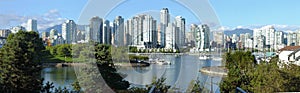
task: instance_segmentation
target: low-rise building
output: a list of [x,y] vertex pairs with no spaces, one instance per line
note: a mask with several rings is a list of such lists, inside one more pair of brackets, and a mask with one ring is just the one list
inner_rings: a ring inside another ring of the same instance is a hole
[[289,64],[295,64],[300,66],[300,46],[287,46],[283,48],[278,51],[279,59],[280,63]]

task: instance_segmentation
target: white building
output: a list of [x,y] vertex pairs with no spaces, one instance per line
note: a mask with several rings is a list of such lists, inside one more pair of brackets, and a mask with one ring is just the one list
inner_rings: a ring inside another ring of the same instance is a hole
[[17,26],[10,28],[10,29],[12,33],[16,33],[21,30],[24,31],[26,31],[25,27],[21,26]]
[[260,50],[263,50],[265,48],[271,49],[275,49],[275,31],[276,31],[274,27],[269,25],[270,26],[261,27],[263,28],[255,29],[253,30],[253,34],[254,48],[256,48]]
[[214,46],[220,48],[224,45],[224,38],[225,40],[224,36],[224,32],[222,31],[214,31],[213,34],[213,41],[215,41],[217,45],[218,46]]
[[295,32],[289,31],[289,33],[287,35],[287,46],[294,46],[298,45],[297,42],[297,33]]
[[114,27],[114,41],[115,45],[120,46],[124,46],[124,38],[125,40],[124,35],[125,35],[124,30],[124,18],[121,17],[123,16],[117,16],[114,21],[115,26]]
[[160,39],[160,45],[163,47],[165,47],[166,39],[166,28],[170,22],[170,16],[168,8],[163,8],[160,12],[160,33],[158,34],[162,35],[160,37],[161,41]]
[[0,29],[0,37],[8,37],[8,35],[12,33],[9,29]]
[[196,47],[198,51],[208,51],[210,47],[210,36],[209,38],[210,34],[210,30],[208,26],[209,25],[204,24],[203,25],[199,25],[196,30],[196,38],[195,36],[196,40]]
[[284,47],[285,46],[284,41],[284,35],[283,31],[276,31],[275,34],[275,48],[273,49],[278,50]]
[[173,23],[169,23],[166,29],[166,44],[165,49],[173,49],[173,50],[177,48],[176,45],[176,41],[175,37],[176,33],[176,28],[174,24]]
[[143,27],[142,34],[142,41],[145,47],[148,48],[154,48],[156,46],[157,40],[157,36],[156,32],[157,34],[156,24],[156,20],[154,20],[152,16],[148,15],[144,15],[143,25],[142,29]]
[[184,18],[181,16],[176,16],[175,18],[175,22],[176,30],[178,30],[177,33],[178,31],[177,36],[178,39],[177,44],[180,49],[181,48],[185,45],[185,32],[186,34],[185,27],[185,18]]
[[76,23],[72,20],[68,20],[62,24],[62,38],[64,39],[65,43],[69,44],[74,43],[76,43],[76,36],[77,32],[76,34],[77,28],[77,27]]
[[27,22],[27,31],[34,31],[38,32],[37,25],[37,20],[31,19],[30,18]]
[[282,63],[286,64],[295,64],[299,66],[300,66],[300,46],[289,46],[285,47],[279,50],[279,60],[281,63],[280,65],[279,63],[280,67]]

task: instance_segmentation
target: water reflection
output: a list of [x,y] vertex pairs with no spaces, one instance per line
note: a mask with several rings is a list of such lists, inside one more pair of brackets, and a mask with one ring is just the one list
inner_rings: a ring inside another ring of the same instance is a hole
[[[222,78],[214,75],[212,83],[211,82],[211,76],[205,75],[207,74],[203,74],[198,70],[205,66],[220,66],[222,62],[218,61],[208,60],[200,60],[199,61],[198,56],[184,55],[179,57],[176,57],[172,55],[159,55],[161,59],[162,58],[171,62],[171,65],[166,65],[152,64],[148,67],[120,67],[117,69],[119,73],[126,74],[125,80],[129,81],[130,82],[132,86],[145,87],[145,85],[151,84],[152,81],[154,77],[160,78],[161,77],[167,77],[166,82],[167,84],[180,89],[180,91],[186,91],[189,85],[192,80],[200,80],[202,85],[209,90],[213,87],[214,92],[219,92],[219,88],[218,85]],[[45,79],[44,83],[45,82],[49,81],[54,83],[55,86],[59,86],[63,87],[65,86],[70,89],[71,88],[71,84],[76,80],[76,76],[73,67],[62,67],[60,68],[44,68],[42,72],[42,77],[46,78]],[[213,84],[213,85],[211,88],[211,84]]]
[[57,87],[63,87],[61,88],[66,87],[70,89],[71,87],[72,89],[71,84],[77,79],[76,77],[76,73],[75,75],[74,68],[72,67],[57,67],[59,68],[53,67],[47,67],[49,68],[44,68],[42,71],[42,76],[44,79],[44,83],[48,82],[46,81],[53,82],[54,86]]

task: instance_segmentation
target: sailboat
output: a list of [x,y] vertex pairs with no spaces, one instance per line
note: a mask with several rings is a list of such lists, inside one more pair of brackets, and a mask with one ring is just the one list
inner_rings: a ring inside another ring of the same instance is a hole
[[199,59],[202,60],[209,60],[213,58],[209,55],[205,54],[200,54]]

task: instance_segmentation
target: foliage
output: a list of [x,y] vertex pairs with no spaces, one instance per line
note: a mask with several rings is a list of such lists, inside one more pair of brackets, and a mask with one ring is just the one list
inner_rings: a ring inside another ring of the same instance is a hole
[[73,88],[75,92],[80,93],[81,89],[81,88],[78,81],[75,81],[72,85]]
[[228,76],[224,78],[222,82],[220,84],[220,88],[222,92],[226,93],[230,92],[234,92],[236,87],[239,87],[248,92],[274,92],[295,91],[300,91],[299,86],[300,88],[300,75],[298,72],[300,71],[300,67],[299,66],[291,65],[285,65],[284,68],[278,68],[280,67],[276,64],[280,61],[278,61],[278,56],[272,58],[270,62],[261,62],[260,64],[256,64],[254,56],[249,52],[235,51],[237,52],[231,53],[232,52],[226,53],[225,60],[226,58],[225,65],[228,70],[229,70],[228,75]]
[[1,74],[0,72],[0,77],[2,81],[1,87],[8,91],[13,92],[29,92],[34,93],[39,92],[42,86],[42,81],[40,75],[41,68],[40,63],[43,53],[44,48],[41,37],[39,39],[39,34],[33,31],[29,32],[21,31],[18,32],[14,34],[10,34],[8,37],[7,42],[1,49],[0,52],[1,60],[0,58],[1,65],[0,63],[1,69],[0,67]]
[[96,53],[95,54],[97,65],[102,77],[110,87],[111,88],[114,90],[127,90],[127,89],[129,86],[130,85],[128,81],[123,80],[123,77],[122,77],[118,74],[116,69],[113,63],[112,62],[112,58],[110,52],[111,46],[107,45],[99,44],[95,46]]
[[129,59],[132,60],[137,60],[135,59],[140,60],[148,60],[150,58],[147,56],[141,56],[133,55],[129,55]]
[[129,48],[129,52],[135,53],[138,52],[138,48],[133,46],[130,46]]
[[132,93],[146,93],[150,92],[151,89],[154,85],[155,87],[155,89],[151,92],[154,93],[167,93],[171,86],[167,85],[165,82],[166,78],[161,78],[157,79],[155,78],[157,77],[153,78],[152,83],[150,85],[146,85],[146,88],[142,88],[134,87],[129,89],[129,92]]
[[151,86],[155,86],[154,92],[157,93],[167,93],[169,88],[172,86],[167,85],[165,82],[166,78],[158,78],[160,79],[153,78],[152,83],[151,84],[146,86],[148,89],[149,90],[153,87]]
[[50,83],[48,80],[47,83],[42,87],[41,92],[44,93],[51,93],[51,89],[55,88],[54,87],[53,82]]

